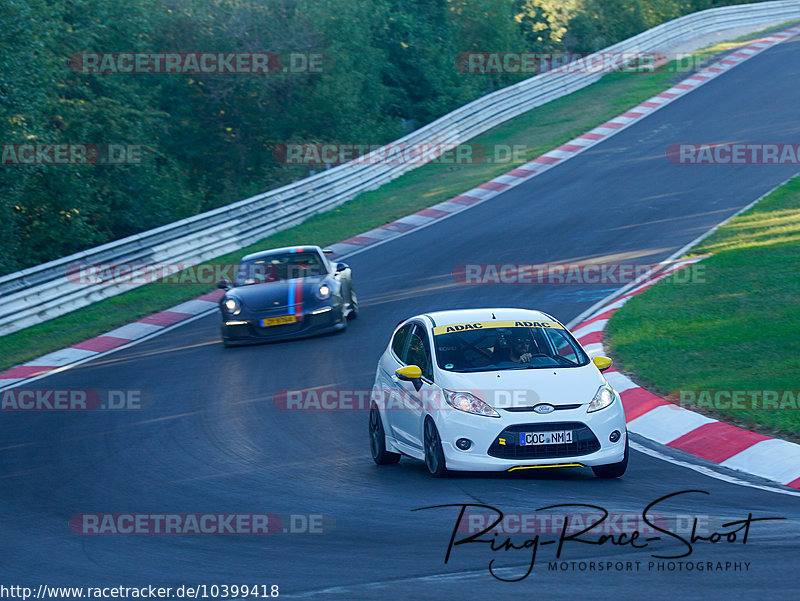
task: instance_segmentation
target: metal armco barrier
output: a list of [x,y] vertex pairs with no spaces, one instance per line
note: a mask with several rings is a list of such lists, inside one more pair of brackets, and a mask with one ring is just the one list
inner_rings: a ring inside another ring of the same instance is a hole
[[[0,335],[9,334],[132,289],[135,285],[109,281],[88,285],[71,281],[68,275],[81,264],[153,263],[190,264],[205,261],[242,248],[276,232],[300,223],[309,217],[335,207],[366,191],[376,189],[420,164],[373,164],[363,161],[340,165],[294,183],[202,214],[15,273],[0,277]],[[391,144],[459,144],[531,109],[582,88],[600,79],[604,73],[565,73],[540,74],[480,98],[403,137]],[[718,8],[687,15],[656,27],[602,50],[597,53],[656,52],[680,41],[738,26],[800,20],[800,0],[779,1]]]

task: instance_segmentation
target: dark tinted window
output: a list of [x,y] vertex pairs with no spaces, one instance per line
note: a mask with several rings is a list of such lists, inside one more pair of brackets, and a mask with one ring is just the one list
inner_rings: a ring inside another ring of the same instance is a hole
[[406,341],[413,326],[413,324],[406,324],[396,332],[392,342],[392,349],[394,353],[402,363],[404,354]]
[[560,327],[495,327],[490,325],[482,328],[434,335],[438,366],[442,369],[459,372],[568,367],[576,367],[587,364],[589,360],[569,333]]
[[404,363],[408,365],[416,365],[421,368],[423,376],[428,379],[432,379],[432,368],[430,348],[426,331],[420,325],[415,325],[410,337],[405,358]]
[[556,352],[559,356],[563,357],[576,364],[580,363],[582,359],[577,348],[565,330],[559,330],[554,329],[545,331]]
[[306,277],[318,276],[327,273],[328,269],[323,258],[316,251],[275,254],[241,263],[236,277],[236,285],[255,284]]

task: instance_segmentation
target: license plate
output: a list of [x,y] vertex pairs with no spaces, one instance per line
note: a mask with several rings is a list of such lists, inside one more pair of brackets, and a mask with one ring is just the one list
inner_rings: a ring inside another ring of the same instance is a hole
[[568,444],[573,442],[573,431],[550,431],[548,432],[520,432],[520,438],[519,442],[520,446],[556,444]]
[[261,319],[260,322],[261,327],[265,327],[288,324],[295,323],[296,319],[296,315],[286,315],[283,316]]

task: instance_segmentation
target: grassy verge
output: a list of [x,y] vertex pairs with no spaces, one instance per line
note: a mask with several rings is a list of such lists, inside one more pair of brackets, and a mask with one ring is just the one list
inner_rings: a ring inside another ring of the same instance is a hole
[[[611,73],[591,86],[532,110],[470,141],[490,150],[496,145],[519,146],[524,149],[516,155],[517,162],[486,162],[456,165],[441,163],[424,165],[373,191],[362,194],[338,208],[312,218],[297,227],[275,234],[249,247],[214,260],[221,263],[235,261],[245,254],[266,248],[300,243],[324,246],[347,238],[455,196],[503,173],[585,132],[660,92],[687,76],[685,72],[677,72],[673,62],[662,71],[651,73]],[[71,345],[147,315],[193,298],[210,290],[210,286],[190,285],[150,284],[0,339],[0,371],[41,355]],[[758,34],[752,34],[735,41],[723,43],[694,55],[706,59],[740,46]]]
[[611,352],[623,371],[632,372],[639,383],[653,391],[680,401],[680,391],[731,391],[793,390],[792,396],[780,395],[776,403],[765,406],[758,398],[754,409],[750,394],[742,397],[740,409],[728,408],[729,397],[701,396],[697,393],[684,392],[683,401],[695,401],[688,408],[711,414],[716,418],[772,434],[800,440],[800,247],[800,177],[796,177],[761,201],[757,205],[720,228],[690,253],[712,255],[701,263],[703,282],[678,283],[671,277],[633,298],[614,314],[608,325],[607,336]]

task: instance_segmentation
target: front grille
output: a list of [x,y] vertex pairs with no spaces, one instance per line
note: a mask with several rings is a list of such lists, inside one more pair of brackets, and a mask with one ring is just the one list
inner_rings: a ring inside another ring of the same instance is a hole
[[[600,449],[600,443],[588,426],[579,422],[552,422],[548,423],[524,424],[509,426],[497,437],[488,450],[490,456],[505,459],[545,459],[585,455],[593,453]],[[566,444],[532,445],[519,446],[519,432],[565,431],[570,429],[573,433],[573,442]],[[506,440],[506,445],[501,445],[499,441],[500,437]]]
[[269,307],[257,310],[252,313],[260,319],[272,317],[283,316],[293,313],[293,307],[287,306],[282,306]]
[[[513,412],[534,412],[534,406],[526,406],[524,407],[512,407],[502,408],[506,411]],[[575,404],[553,405],[554,411],[563,410],[572,410],[581,407],[580,403]]]

